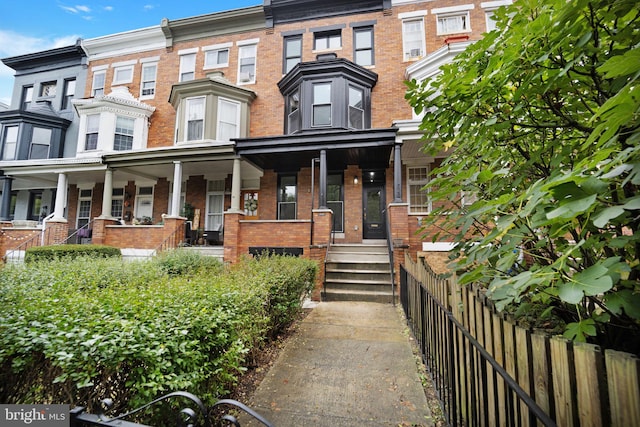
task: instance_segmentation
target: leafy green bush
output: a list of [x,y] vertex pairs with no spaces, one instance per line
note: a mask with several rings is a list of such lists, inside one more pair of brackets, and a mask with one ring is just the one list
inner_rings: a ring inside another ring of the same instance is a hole
[[210,274],[222,271],[222,263],[216,258],[202,255],[197,252],[188,250],[177,249],[175,250],[167,251],[160,254],[153,261],[164,271],[168,274],[173,275],[193,274],[206,269]]
[[274,257],[245,261],[226,271],[218,267],[219,274],[210,274],[211,269],[197,269],[198,273],[178,275],[165,269],[161,260],[128,262],[87,257],[35,263],[25,266],[7,266],[0,271],[0,401],[7,403],[61,403],[86,406],[94,413],[100,399],[111,397],[116,403],[115,411],[133,409],[171,391],[184,390],[199,395],[208,406],[227,393],[243,372],[246,358],[287,322],[300,307],[301,296],[312,287],[317,267],[313,261],[295,258]]
[[25,254],[25,263],[40,261],[46,261],[63,258],[73,258],[85,256],[101,257],[105,258],[114,257],[121,257],[120,249],[114,247],[98,245],[79,245],[70,244],[66,245],[57,245],[33,247],[28,249]]

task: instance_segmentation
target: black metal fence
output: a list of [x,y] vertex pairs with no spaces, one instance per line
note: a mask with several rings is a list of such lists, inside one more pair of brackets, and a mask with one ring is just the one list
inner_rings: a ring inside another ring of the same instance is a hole
[[401,265],[400,278],[400,298],[409,326],[419,345],[423,360],[431,375],[438,392],[446,419],[450,426],[556,426],[554,422],[518,384],[509,374],[434,295]]

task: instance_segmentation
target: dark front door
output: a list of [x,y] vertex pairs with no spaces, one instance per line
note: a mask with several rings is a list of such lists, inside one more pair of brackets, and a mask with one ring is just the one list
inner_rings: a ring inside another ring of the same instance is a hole
[[384,172],[380,171],[365,171],[363,174],[363,239],[386,239],[386,224],[384,212],[385,206],[385,195]]

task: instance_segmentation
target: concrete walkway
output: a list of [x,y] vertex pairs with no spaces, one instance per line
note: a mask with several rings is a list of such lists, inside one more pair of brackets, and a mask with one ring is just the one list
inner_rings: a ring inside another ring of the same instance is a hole
[[[304,320],[256,391],[249,405],[277,427],[302,426],[431,426],[430,414],[406,328],[402,320],[400,309],[389,304],[354,302],[324,302],[318,304]],[[242,425],[256,426],[262,424],[249,422],[241,417]]]

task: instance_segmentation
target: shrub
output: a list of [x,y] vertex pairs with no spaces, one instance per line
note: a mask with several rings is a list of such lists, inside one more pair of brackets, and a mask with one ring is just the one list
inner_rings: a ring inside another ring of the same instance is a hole
[[222,263],[216,258],[202,255],[197,252],[183,249],[176,249],[160,253],[154,260],[160,269],[171,275],[175,275],[192,274],[200,272],[204,270],[211,274],[219,273],[222,269]]
[[[117,405],[114,411],[132,410],[170,391],[183,390],[196,394],[209,406],[228,392],[243,371],[246,358],[289,321],[300,307],[301,295],[310,290],[317,268],[314,261],[276,257],[245,261],[226,272],[217,265],[217,274],[211,274],[211,269],[199,268],[182,275],[167,271],[163,260],[127,262],[83,257],[69,260],[33,263],[28,266],[7,266],[0,271],[0,401],[7,403],[61,403],[86,406],[94,413],[99,399],[111,397]],[[179,258],[182,254],[167,255]]]
[[25,262],[48,261],[63,258],[73,258],[85,256],[89,256],[106,258],[113,257],[121,257],[120,249],[114,247],[98,245],[91,245],[70,244],[66,245],[57,245],[33,247],[28,249],[25,254]]

